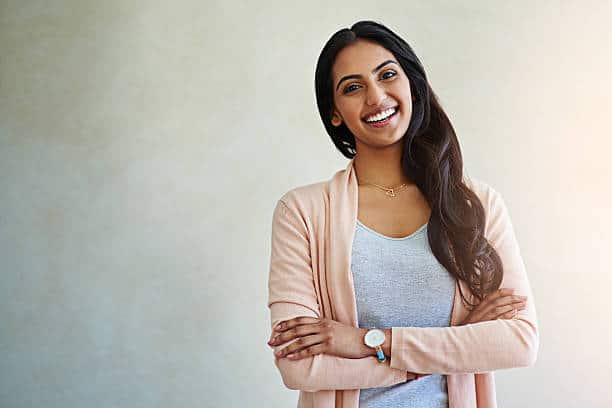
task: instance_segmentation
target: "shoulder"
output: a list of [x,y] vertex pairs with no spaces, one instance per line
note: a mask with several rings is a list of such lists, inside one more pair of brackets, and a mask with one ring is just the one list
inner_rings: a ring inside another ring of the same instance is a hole
[[352,164],[352,160],[344,169],[339,169],[328,179],[318,181],[307,184],[296,186],[285,192],[277,199],[276,204],[275,214],[282,214],[300,223],[302,227],[315,228],[320,227],[325,224],[330,206],[330,200],[331,192],[337,190],[339,186],[348,182],[347,176],[350,175],[349,170]]
[[318,215],[325,214],[325,209],[329,200],[329,181],[319,181],[313,183],[297,186],[285,192],[277,199],[276,206],[277,210],[284,214],[288,214],[295,220],[301,220],[303,224],[310,224],[309,220],[313,221]]
[[308,184],[294,187],[282,194],[282,195],[278,200],[290,207],[301,207],[318,203],[325,197],[328,190],[328,181],[320,181]]
[[508,231],[513,231],[513,228],[508,209],[501,194],[489,184],[481,179],[471,177],[464,177],[465,184],[477,195],[481,202],[485,213],[485,236],[494,240],[498,240],[500,236],[505,236]]
[[475,193],[480,200],[486,213],[496,209],[500,204],[502,200],[501,194],[488,183],[480,178],[464,175],[464,182],[466,186]]
[[328,179],[315,182],[294,187],[287,191],[278,199],[279,203],[284,205],[289,208],[295,210],[307,211],[316,213],[325,209],[329,205],[330,191],[339,183],[347,183],[348,170],[352,162],[344,169],[339,169]]

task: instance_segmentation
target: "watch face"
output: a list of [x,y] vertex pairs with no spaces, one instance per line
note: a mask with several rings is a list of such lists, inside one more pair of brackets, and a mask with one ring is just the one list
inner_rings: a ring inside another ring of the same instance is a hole
[[370,347],[374,347],[382,345],[384,343],[385,337],[384,332],[378,329],[372,329],[367,332],[364,338],[364,341],[366,345]]

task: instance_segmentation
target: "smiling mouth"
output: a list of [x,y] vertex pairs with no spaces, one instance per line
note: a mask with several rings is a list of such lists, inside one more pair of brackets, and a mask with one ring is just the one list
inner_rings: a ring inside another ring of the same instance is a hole
[[385,118],[377,121],[371,121],[369,122],[364,119],[362,119],[363,122],[371,127],[376,128],[382,128],[387,126],[395,117],[399,112],[399,107],[397,106],[393,108],[395,110],[392,114]]
[[395,116],[399,111],[399,105],[397,105],[388,109],[394,109],[394,112],[390,115],[383,119],[371,121],[366,120],[366,118],[363,118],[362,121],[367,124],[379,124],[384,122]]

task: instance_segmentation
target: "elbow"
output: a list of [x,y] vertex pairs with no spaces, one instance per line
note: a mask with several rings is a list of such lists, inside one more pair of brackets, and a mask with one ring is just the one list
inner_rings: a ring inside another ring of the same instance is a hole
[[539,350],[539,337],[538,328],[536,324],[524,320],[525,326],[526,326],[519,337],[520,341],[520,347],[517,349],[521,351],[517,358],[517,367],[532,367],[536,363]]
[[292,378],[291,378],[285,374],[281,374],[283,382],[283,383],[287,389],[294,390],[301,390],[300,385]]
[[275,363],[281,375],[282,380],[286,388],[293,390],[297,390],[311,392],[315,392],[321,390],[313,382],[308,380],[312,377],[307,374],[307,368],[312,360],[312,357],[295,361],[291,361],[284,358],[276,358]]
[[285,387],[291,390],[303,390],[304,384],[300,381],[299,376],[295,375],[290,369],[284,369],[280,370],[281,375],[283,383],[284,383]]
[[524,367],[530,367],[534,366],[537,360],[538,353],[539,349],[539,339],[537,335],[538,334],[536,334],[526,351],[525,354],[525,359],[524,363],[525,363]]

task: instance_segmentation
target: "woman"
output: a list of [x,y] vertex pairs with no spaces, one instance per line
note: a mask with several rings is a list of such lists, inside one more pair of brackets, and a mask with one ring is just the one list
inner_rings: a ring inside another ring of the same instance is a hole
[[291,189],[278,200],[273,216],[269,286],[272,333],[268,344],[275,349],[275,362],[287,387],[300,390],[298,407],[496,407],[493,370],[534,365],[539,345],[538,328],[532,293],[507,210],[500,194],[483,182],[464,176],[459,144],[453,128],[430,87],[423,68],[410,46],[387,27],[371,21],[362,21],[335,33],[323,48],[317,64],[315,81],[318,110],[333,143],[351,162],[329,180]]

